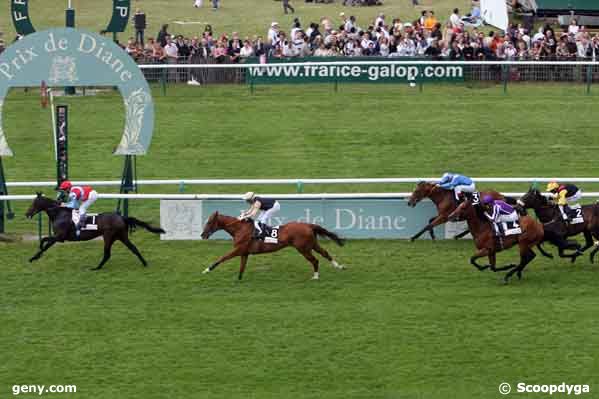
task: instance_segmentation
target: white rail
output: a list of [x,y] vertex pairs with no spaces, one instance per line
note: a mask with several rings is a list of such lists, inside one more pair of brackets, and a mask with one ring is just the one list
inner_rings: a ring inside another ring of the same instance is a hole
[[146,64],[139,65],[140,69],[190,69],[194,68],[207,69],[233,69],[266,68],[279,66],[294,67],[344,65],[406,65],[410,66],[421,65],[461,65],[465,66],[486,65],[518,65],[539,66],[543,65],[550,66],[594,66],[599,65],[599,62],[593,61],[578,61],[574,62],[570,61],[444,61],[422,60],[396,60],[392,59],[386,60],[377,59],[370,61],[348,61],[343,58],[338,61],[314,62],[315,61],[303,62],[284,62],[261,64],[155,64]]
[[[417,177],[413,178],[338,178],[334,179],[322,178],[308,178],[304,179],[300,178],[288,179],[179,179],[157,180],[139,180],[133,182],[139,185],[250,185],[275,185],[302,184],[383,184],[381,183],[394,184],[417,183],[421,181],[435,181],[439,179],[438,177]],[[483,178],[473,178],[474,181],[480,183],[484,182],[489,183],[525,183],[559,181],[565,181],[575,183],[599,183],[599,178],[587,177],[578,178],[572,177],[485,177]],[[7,182],[7,187],[56,187],[56,181],[39,181],[37,182]],[[73,181],[73,184],[82,184],[94,186],[121,186],[121,180],[103,180],[95,181],[81,180],[79,181]]]
[[[152,200],[241,200],[241,194],[99,194],[99,199],[119,199]],[[310,194],[264,194],[264,196],[280,199],[392,199],[407,198],[412,194],[409,192],[399,192],[395,193],[332,193]],[[9,200],[13,201],[34,199],[36,195],[7,195],[5,196],[0,196],[0,200]],[[586,192],[581,195],[587,198],[599,198],[599,192]],[[512,197],[520,197],[526,193],[520,192],[505,192],[504,195]]]

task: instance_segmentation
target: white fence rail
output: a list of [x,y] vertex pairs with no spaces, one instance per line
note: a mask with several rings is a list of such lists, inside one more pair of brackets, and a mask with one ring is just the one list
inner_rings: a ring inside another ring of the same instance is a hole
[[[440,179],[437,177],[416,177],[414,178],[342,178],[330,179],[326,178],[268,179],[179,179],[157,180],[137,180],[133,182],[138,185],[258,185],[270,185],[309,184],[396,184],[417,183],[421,181],[434,181]],[[565,181],[575,183],[599,183],[599,178],[585,177],[581,178],[569,177],[487,177],[483,178],[472,178],[476,183],[525,183],[559,181]],[[7,182],[7,187],[56,187],[56,181],[39,181],[37,182]],[[121,180],[111,180],[85,181],[73,181],[74,184],[82,184],[94,186],[121,186]]]
[[[121,199],[144,200],[241,200],[241,194],[99,194],[99,199]],[[310,194],[262,194],[267,197],[273,197],[279,199],[387,199],[408,198],[412,192],[398,192],[396,193],[332,193]],[[6,195],[0,197],[0,201],[5,200],[15,201],[24,200],[31,200],[35,198],[35,195]],[[586,198],[599,198],[599,192],[583,192],[582,196]],[[525,194],[524,192],[505,192],[504,195],[517,198]]]

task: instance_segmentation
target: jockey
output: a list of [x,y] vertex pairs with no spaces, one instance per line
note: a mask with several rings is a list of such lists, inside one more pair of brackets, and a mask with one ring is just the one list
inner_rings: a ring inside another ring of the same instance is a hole
[[66,180],[60,184],[59,189],[67,194],[68,194],[68,202],[63,205],[66,207],[79,210],[79,215],[80,219],[76,233],[79,237],[81,228],[85,227],[87,210],[98,198],[98,193],[89,186],[73,186],[70,181]]
[[[250,208],[242,213],[237,219],[242,220],[249,218],[254,218],[254,225],[259,234],[262,235],[262,230],[259,225],[259,223],[264,223],[277,212],[280,210],[280,206],[279,202],[271,198],[267,198],[256,196],[254,192],[248,192],[241,198],[250,204]],[[255,217],[259,214],[259,217]]]
[[517,212],[513,207],[502,200],[496,200],[490,195],[485,195],[482,201],[485,216],[492,222],[495,224],[496,228],[500,223],[509,222],[515,222],[519,220],[519,216]]
[[475,192],[476,188],[475,184],[471,178],[462,175],[450,173],[445,173],[437,184],[441,188],[449,190],[454,190],[455,194],[455,197],[459,202],[462,192],[473,193]]
[[556,182],[550,182],[547,186],[546,191],[552,193],[557,204],[561,212],[562,216],[564,220],[568,220],[567,211],[569,210],[568,203],[576,203],[582,197],[582,193],[580,189],[576,186],[572,184],[566,184],[562,185]]

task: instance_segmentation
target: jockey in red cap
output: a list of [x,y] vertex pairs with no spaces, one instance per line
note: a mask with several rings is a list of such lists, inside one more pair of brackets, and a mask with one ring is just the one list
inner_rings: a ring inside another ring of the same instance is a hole
[[78,209],[79,211],[80,220],[78,225],[76,233],[79,237],[81,228],[85,227],[87,210],[98,199],[98,193],[89,186],[74,186],[70,181],[66,180],[60,184],[59,189],[68,195],[68,201],[63,205],[72,209]]

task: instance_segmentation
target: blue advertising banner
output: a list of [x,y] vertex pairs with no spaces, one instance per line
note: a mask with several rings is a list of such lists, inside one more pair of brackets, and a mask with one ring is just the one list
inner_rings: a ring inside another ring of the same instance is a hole
[[[362,239],[407,239],[424,227],[432,217],[437,215],[436,209],[430,201],[424,201],[415,208],[408,207],[405,199],[317,199],[295,200],[280,200],[281,211],[268,223],[274,226],[296,221],[318,224],[347,238]],[[223,214],[236,216],[248,206],[242,201],[228,200],[174,201],[164,200],[161,204],[161,224],[168,234],[162,239],[198,239],[204,224],[210,215],[216,211]],[[434,231],[440,239],[445,238],[445,227],[439,227]],[[226,239],[230,237],[225,233],[220,232],[213,236],[214,239]]]

